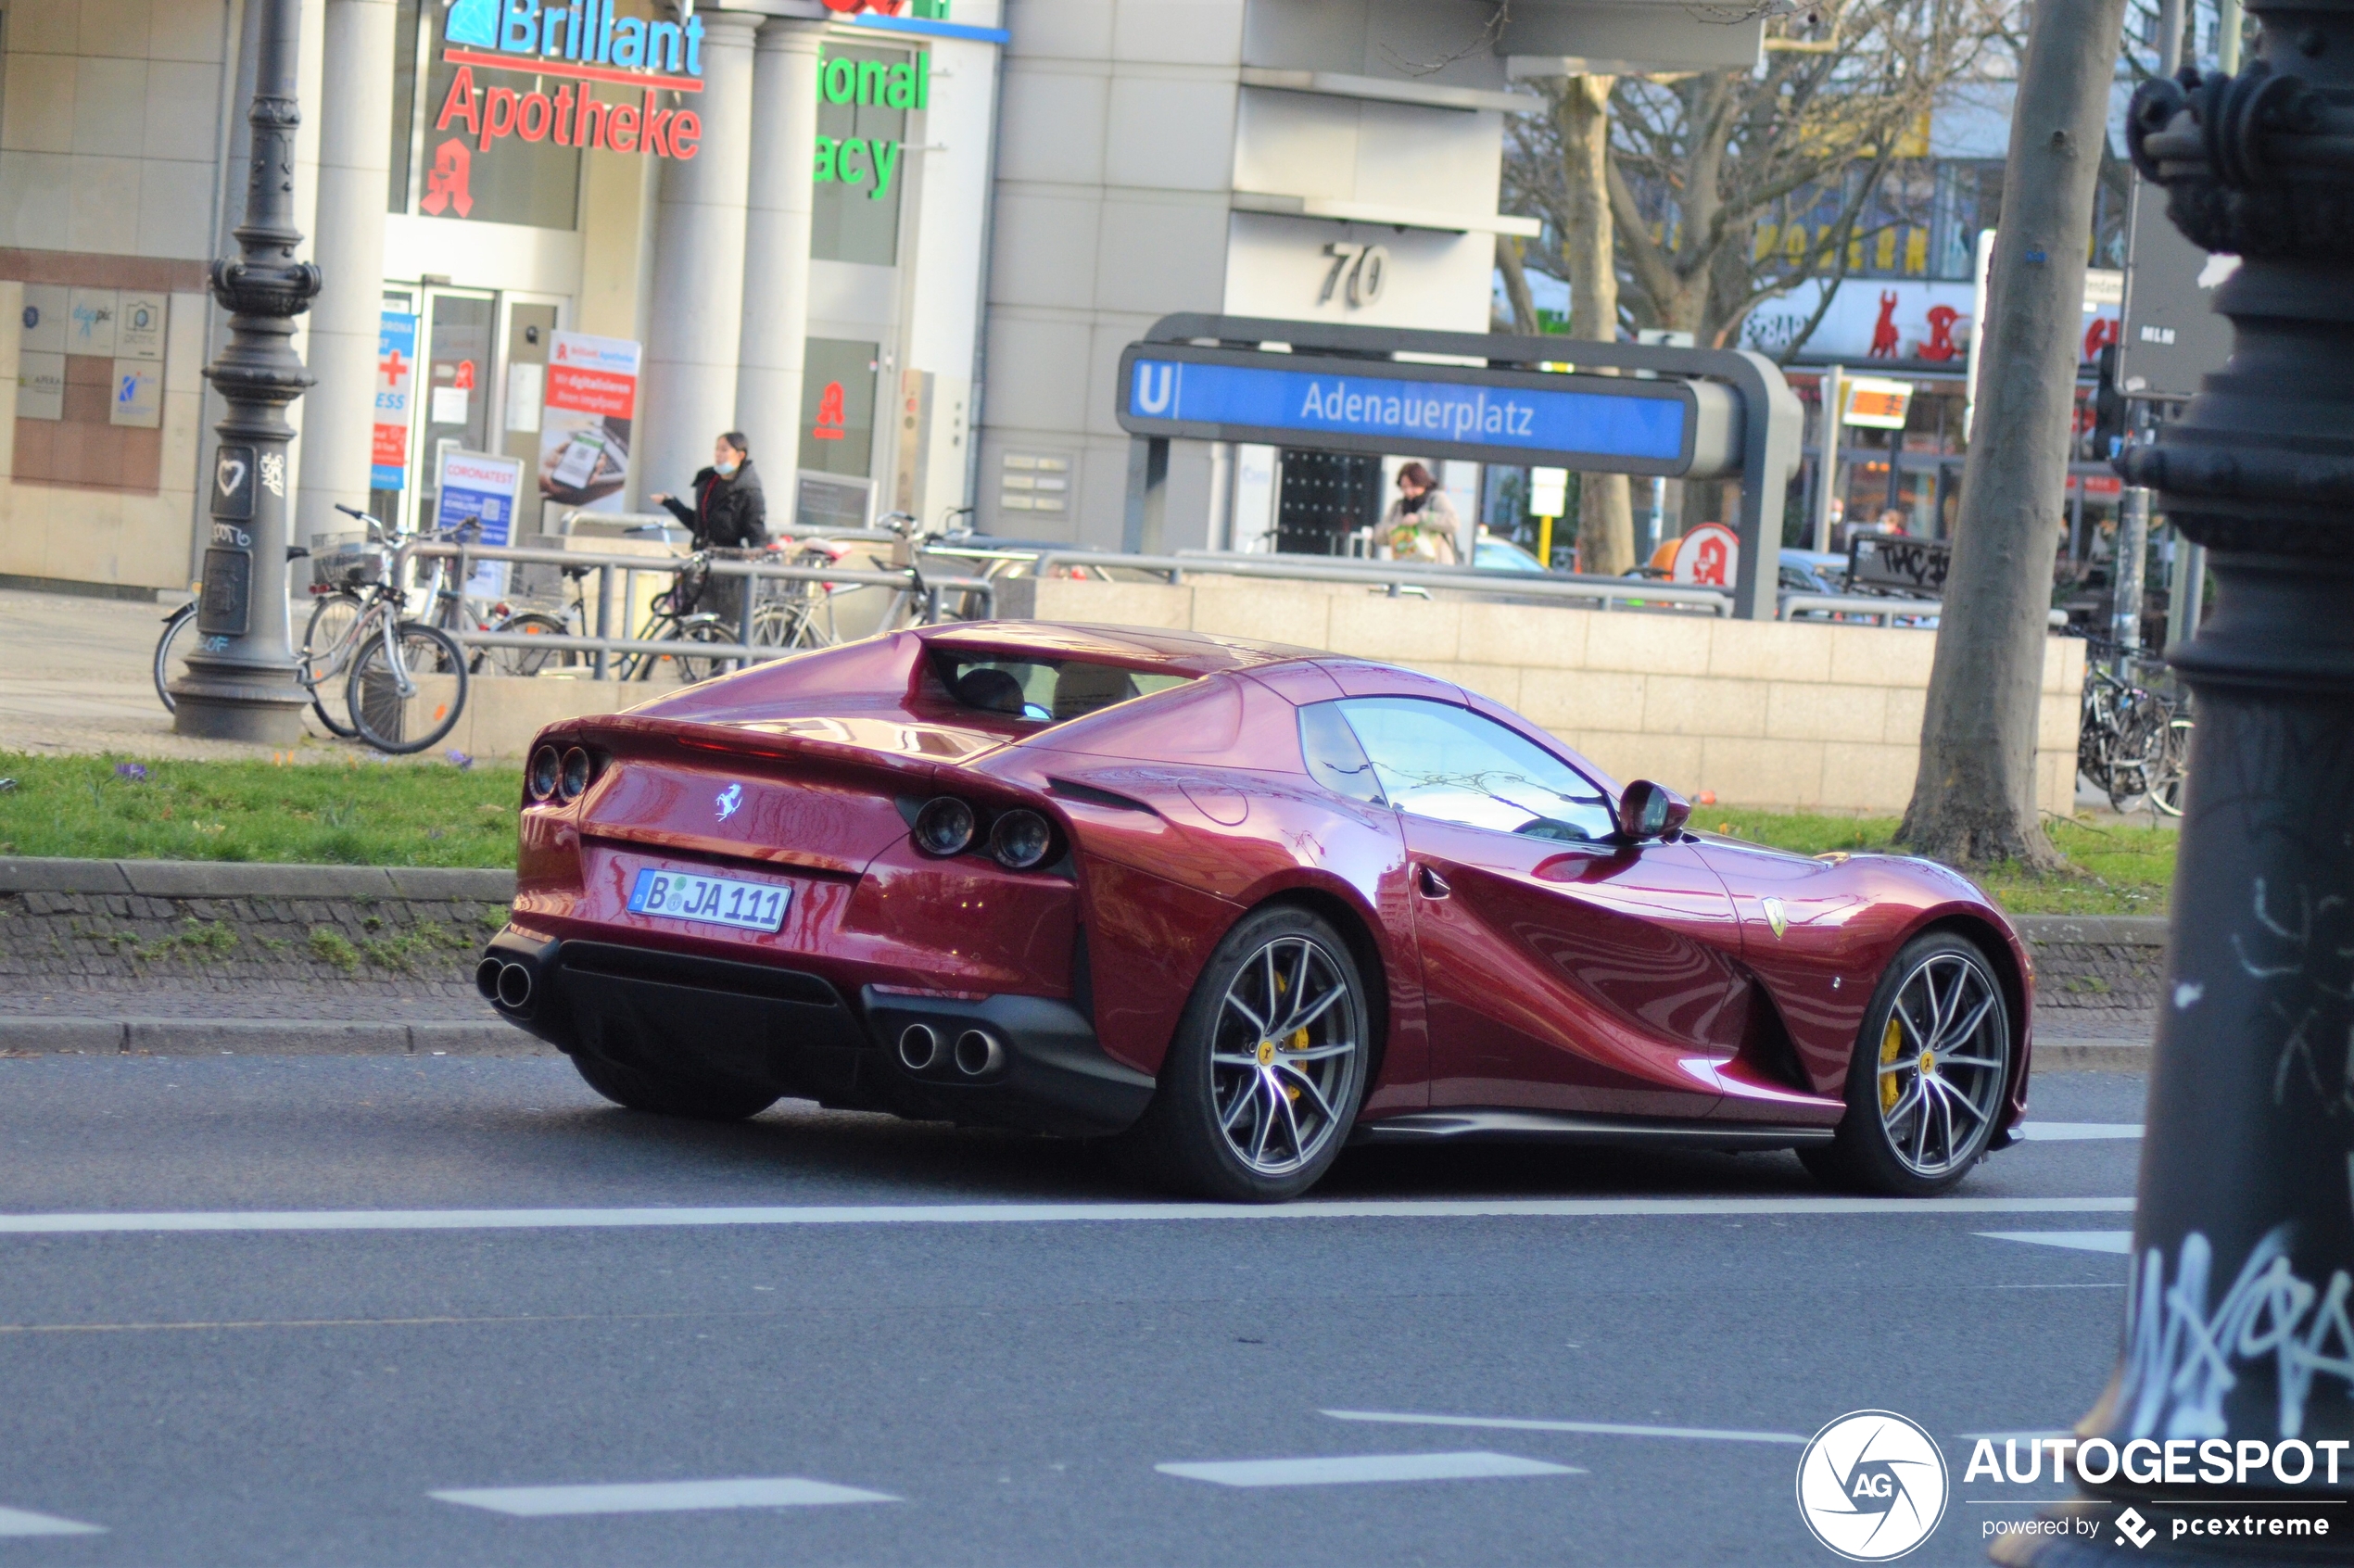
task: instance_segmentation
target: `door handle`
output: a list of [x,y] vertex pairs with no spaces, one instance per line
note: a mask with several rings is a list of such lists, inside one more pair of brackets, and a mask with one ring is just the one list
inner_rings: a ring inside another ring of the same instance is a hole
[[1417,882],[1419,890],[1424,897],[1435,900],[1446,899],[1451,891],[1449,883],[1438,872],[1427,865],[1417,865]]

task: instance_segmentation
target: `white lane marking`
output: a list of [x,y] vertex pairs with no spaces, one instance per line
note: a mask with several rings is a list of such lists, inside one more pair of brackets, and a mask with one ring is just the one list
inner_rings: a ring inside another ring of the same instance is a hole
[[0,1537],[70,1536],[106,1533],[104,1527],[18,1509],[0,1507]]
[[442,1490],[428,1494],[440,1500],[520,1517],[544,1517],[759,1508],[776,1508],[899,1501],[896,1497],[811,1480],[785,1477],[599,1485],[576,1485]]
[[2021,1125],[2022,1137],[2031,1142],[2136,1140],[2145,1136],[2143,1124],[2116,1123],[2042,1121],[2030,1120]]
[[1367,1423],[1538,1432],[1552,1432],[1684,1439],[1804,1445],[1809,1438],[1796,1434],[1726,1429],[1708,1429],[1551,1420],[1489,1418],[1328,1410],[1320,1412],[1336,1420]]
[[2122,1256],[2131,1254],[2131,1233],[2126,1231],[2031,1231],[2025,1232],[1975,1233],[1983,1237]]
[[1158,1473],[1234,1487],[1259,1487],[1352,1484],[1368,1484],[1587,1473],[1581,1470],[1493,1452],[1469,1451],[1156,1464]]
[[890,1205],[778,1207],[268,1211],[198,1211],[0,1214],[0,1234],[394,1231],[594,1228],[1116,1222],[1221,1220],[1236,1220],[1716,1216],[2131,1213],[2134,1199],[2125,1196],[1918,1199],[1836,1197],[1532,1200],[1342,1200],[1260,1206],[1175,1203]]

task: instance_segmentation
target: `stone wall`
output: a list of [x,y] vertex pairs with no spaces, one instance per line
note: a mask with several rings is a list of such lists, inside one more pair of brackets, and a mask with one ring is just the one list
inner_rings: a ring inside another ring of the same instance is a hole
[[514,883],[511,872],[166,862],[0,859],[0,1013],[51,1011],[58,991],[235,995],[259,1013],[284,1010],[265,1004],[330,993],[346,999],[474,998],[473,969],[483,945],[504,921]]
[[[1623,780],[1648,777],[1693,797],[1709,790],[1725,805],[1898,815],[1910,800],[1935,637],[1920,630],[1821,623],[1747,622],[1711,616],[1400,597],[1349,586],[1199,576],[1177,586],[1023,578],[1002,585],[1000,613],[1021,618],[1163,627],[1299,644],[1406,665],[1505,702]],[[2057,636],[2047,641],[2038,734],[2038,799],[2053,813],[2072,812],[2084,642]]]

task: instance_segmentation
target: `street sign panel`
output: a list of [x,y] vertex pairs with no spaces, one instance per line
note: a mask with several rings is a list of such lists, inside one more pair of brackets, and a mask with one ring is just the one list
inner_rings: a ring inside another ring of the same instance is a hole
[[2136,176],[2130,217],[2131,247],[2123,319],[2119,342],[2117,386],[2127,397],[2174,400],[2194,397],[2204,375],[2221,370],[2229,356],[2233,333],[2229,320],[2212,310],[2214,288],[2237,269],[2238,258],[2211,255],[2185,239],[2165,214],[2165,194]]
[[1294,445],[1379,454],[1406,450],[1430,457],[1677,476],[1718,477],[1740,471],[1742,421],[1737,398],[1721,385],[1286,354],[1156,343],[1132,345],[1123,354],[1118,421],[1133,436]]

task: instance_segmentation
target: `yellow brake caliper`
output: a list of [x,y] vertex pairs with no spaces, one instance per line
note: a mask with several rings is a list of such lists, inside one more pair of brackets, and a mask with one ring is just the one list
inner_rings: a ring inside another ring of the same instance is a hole
[[[1296,1031],[1285,1043],[1288,1049],[1295,1052],[1303,1051],[1309,1048],[1310,1041],[1309,1031],[1304,1026]],[[1300,1098],[1301,1091],[1297,1084],[1287,1082],[1285,1086],[1287,1096],[1295,1103]]]
[[[1879,1062],[1883,1069],[1895,1063],[1904,1049],[1901,1023],[1892,1010],[1884,1032]],[[1879,1081],[1879,1095],[1884,1113],[1893,1109],[1900,1095],[1895,1075],[1882,1071]]]

